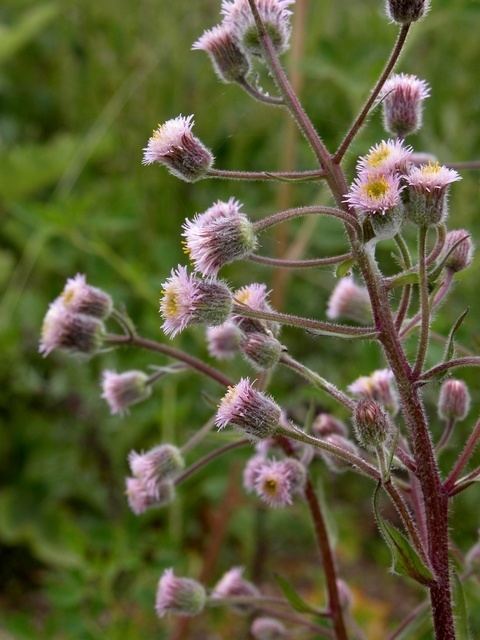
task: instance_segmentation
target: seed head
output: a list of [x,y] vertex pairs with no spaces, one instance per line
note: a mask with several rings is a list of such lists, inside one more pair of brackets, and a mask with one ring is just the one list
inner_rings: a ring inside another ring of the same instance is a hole
[[[259,596],[260,592],[254,584],[248,581],[243,577],[244,567],[234,567],[225,573],[213,589],[211,596],[214,599],[225,599],[239,597],[250,597],[255,598]],[[248,605],[236,604],[231,607],[240,613],[245,613],[252,608]]]
[[467,385],[462,380],[454,379],[448,379],[442,384],[439,397],[438,412],[441,419],[446,420],[452,419],[458,421],[464,420],[468,414],[470,408],[471,400],[470,394]]
[[[234,297],[235,301],[257,311],[272,312],[273,310],[268,301],[269,292],[265,284],[254,283],[243,287],[234,292]],[[244,333],[260,332],[269,333],[278,336],[280,329],[280,325],[276,322],[243,317],[239,315],[235,315],[231,318]]]
[[326,438],[334,434],[339,436],[346,437],[348,433],[345,423],[328,413],[320,413],[315,419],[312,425],[312,431],[315,436],[321,439]]
[[[474,248],[470,233],[468,231],[461,229],[456,229],[447,233],[444,250],[445,255],[450,254],[447,259],[445,264],[446,268],[454,272],[457,272],[467,268],[472,263]],[[451,249],[456,245],[457,245],[453,250]]]
[[88,315],[102,319],[106,319],[110,314],[112,310],[113,304],[111,297],[106,293],[100,289],[87,284],[85,275],[77,274],[75,277],[68,279],[64,289],[60,296],[65,308],[72,312]]
[[404,25],[414,22],[422,18],[428,12],[430,4],[430,0],[387,0],[386,5],[386,11],[389,18],[398,23]]
[[172,480],[184,468],[185,464],[183,456],[178,448],[169,444],[165,444],[156,447],[145,453],[138,453],[132,450],[128,457],[129,465],[133,476],[139,479],[150,495],[154,495],[158,486],[162,484],[167,480]]
[[222,266],[250,255],[255,249],[257,245],[257,238],[252,224],[245,214],[241,212],[241,204],[232,197],[226,202],[218,201],[205,212],[184,223],[183,228],[185,251],[192,261],[196,269],[205,276],[215,276]]
[[284,349],[281,343],[272,335],[256,332],[246,333],[241,344],[242,353],[247,361],[258,371],[263,371],[272,368],[277,364]]
[[238,353],[242,339],[242,332],[233,321],[227,320],[226,322],[216,327],[207,327],[206,334],[208,350],[211,356],[220,360],[228,360],[233,358]]
[[163,574],[158,584],[155,609],[158,616],[161,617],[168,613],[188,617],[195,616],[202,612],[205,606],[206,600],[206,593],[204,587],[197,581],[187,578],[182,578],[175,576],[172,569],[167,569]]
[[226,284],[222,281],[213,279],[203,280],[189,274],[186,268],[182,266],[178,266],[177,270],[173,270],[169,279],[164,283],[160,307],[160,312],[164,320],[163,329],[166,334],[173,337],[192,324],[204,324],[214,326],[223,324],[229,316],[232,309],[232,295]]
[[348,193],[345,197],[345,201],[350,205],[357,208],[362,212],[368,214],[384,214],[401,205],[401,192],[403,188],[400,185],[400,177],[394,174],[362,171],[355,180]]
[[122,415],[128,412],[128,407],[147,399],[151,393],[151,387],[148,383],[148,377],[144,372],[133,370],[121,373],[117,373],[114,371],[107,370],[103,372],[102,381],[102,396],[106,401],[110,408],[112,415]]
[[92,355],[98,352],[102,346],[105,333],[105,328],[103,322],[94,316],[74,312],[67,308],[60,297],[51,303],[43,321],[39,351],[46,358],[53,350],[58,349],[75,354]]
[[351,393],[360,398],[374,400],[382,405],[388,411],[394,416],[398,411],[399,405],[398,394],[395,385],[394,376],[391,370],[387,369],[375,370],[370,376],[362,376],[353,382],[348,388]]
[[348,319],[361,324],[369,324],[372,318],[371,307],[368,291],[365,287],[360,286],[355,283],[352,277],[347,276],[339,280],[328,301],[327,313],[327,317],[334,320],[343,318]]
[[461,179],[460,175],[454,170],[435,162],[411,168],[406,178],[409,186],[405,194],[405,200],[407,215],[413,222],[420,226],[437,225],[447,217],[447,197],[449,185]]
[[206,52],[210,58],[214,69],[220,80],[226,83],[242,81],[249,73],[250,69],[250,63],[248,58],[239,46],[232,29],[230,25],[222,23],[205,32],[192,46],[192,50],[202,50]]
[[181,116],[168,120],[154,131],[144,150],[143,165],[149,165],[155,163],[159,163],[165,166],[175,176],[187,182],[194,182],[204,177],[213,164],[214,158],[210,150],[206,148],[200,140],[192,134],[192,129],[194,124],[193,115],[187,117]]
[[166,481],[153,487],[146,486],[141,479],[134,477],[128,477],[126,480],[126,494],[130,508],[135,515],[140,515],[152,507],[161,507],[170,504],[175,498],[175,487],[172,482]]
[[382,445],[386,441],[390,435],[392,430],[392,426],[389,418],[383,409],[380,404],[370,399],[362,399],[357,403],[354,413],[354,426],[357,439],[360,445],[366,448],[375,448]]
[[274,618],[263,616],[255,619],[251,626],[250,632],[254,640],[282,640],[287,637],[287,631],[282,622]]
[[412,157],[412,148],[404,144],[403,140],[384,140],[369,149],[368,153],[360,158],[357,164],[358,174],[367,173],[370,178],[377,175],[383,175],[397,172],[401,173],[405,171]]
[[431,94],[427,83],[413,75],[403,74],[395,74],[385,84],[381,95],[385,128],[389,133],[403,137],[418,131],[422,125],[422,116],[423,102]]

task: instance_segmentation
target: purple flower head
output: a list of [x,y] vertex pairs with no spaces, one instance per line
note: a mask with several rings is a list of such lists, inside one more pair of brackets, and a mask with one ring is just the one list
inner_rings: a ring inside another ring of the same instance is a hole
[[439,224],[447,217],[447,195],[450,184],[461,179],[460,175],[454,170],[441,165],[437,162],[431,162],[420,166],[411,168],[406,178],[409,186],[406,193],[406,208],[409,218],[419,226],[427,226]]
[[273,367],[277,364],[284,349],[283,345],[272,335],[258,332],[246,333],[241,345],[242,353],[249,364],[258,371],[262,371],[267,370]]
[[227,320],[232,308],[232,296],[227,286],[223,281],[212,279],[203,280],[188,273],[186,267],[178,266],[177,270],[173,270],[169,279],[164,283],[160,307],[160,312],[164,320],[163,329],[166,334],[173,337],[192,324],[205,324],[213,326],[220,325]]
[[473,259],[474,248],[471,236],[469,232],[463,229],[455,229],[447,233],[444,250],[444,255],[449,254],[444,266],[454,272],[457,272],[467,268],[471,263]]
[[102,381],[102,396],[106,401],[110,408],[112,415],[122,415],[127,413],[129,407],[146,399],[151,395],[151,387],[148,383],[148,377],[144,372],[133,370],[121,373],[113,371],[107,370],[103,372]]
[[242,338],[242,332],[233,321],[227,320],[226,322],[216,327],[207,327],[206,334],[208,350],[211,356],[220,360],[228,360],[233,358],[239,351]]
[[349,391],[359,398],[368,398],[378,402],[393,415],[397,414],[399,407],[399,402],[393,373],[390,369],[375,370],[370,376],[361,376],[348,387]]
[[355,180],[348,193],[345,197],[345,201],[352,206],[367,214],[383,214],[401,205],[401,192],[403,187],[400,186],[400,177],[396,174],[362,171]]
[[79,313],[92,316],[101,319],[106,319],[110,314],[113,307],[113,303],[111,297],[106,293],[100,289],[87,284],[85,275],[77,274],[75,277],[68,279],[64,289],[60,296],[60,299],[68,310],[75,313]]
[[428,12],[430,5],[430,0],[386,0],[386,11],[389,18],[398,23],[404,25],[409,24],[418,20],[424,16]]
[[143,164],[148,165],[155,163],[159,163],[167,167],[171,174],[187,182],[194,182],[204,177],[213,164],[214,158],[212,154],[192,132],[194,121],[192,115],[187,117],[181,115],[167,121],[155,130],[144,149]]
[[281,464],[290,484],[290,489],[292,494],[302,494],[305,488],[307,477],[306,468],[300,461],[292,457],[287,457],[278,464]]
[[249,494],[254,492],[259,473],[263,466],[268,463],[264,455],[258,454],[249,459],[244,469],[243,474],[243,484],[245,489]]
[[169,444],[165,444],[156,447],[145,453],[138,453],[132,450],[128,457],[129,464],[132,474],[142,482],[143,486],[147,488],[149,494],[154,495],[158,486],[162,484],[167,480],[172,480],[184,468],[185,464],[183,456],[178,448]]
[[[260,596],[260,592],[254,584],[248,581],[243,577],[244,567],[234,567],[225,573],[213,589],[211,596],[214,599],[223,599],[244,597],[249,598],[255,598]],[[251,609],[250,605],[242,604],[238,604],[231,607],[240,613],[244,613]]]
[[[325,451],[320,450],[319,454],[327,465],[330,470],[336,473],[343,473],[351,468],[349,464],[338,457]],[[358,455],[358,448],[352,441],[338,434],[332,434],[324,438],[325,441],[354,455]]]
[[155,607],[157,615],[161,617],[168,613],[186,617],[195,616],[202,612],[206,603],[206,593],[204,587],[197,581],[187,578],[182,578],[175,576],[172,569],[166,569],[159,581],[157,590]]
[[328,301],[327,313],[327,317],[334,320],[339,319],[348,319],[361,324],[370,324],[372,317],[370,299],[366,288],[355,283],[352,277],[348,276],[339,280]]
[[353,420],[356,437],[360,445],[368,449],[374,449],[380,446],[387,441],[391,434],[392,430],[392,424],[388,415],[379,403],[371,399],[367,398],[358,401],[355,407]]
[[257,241],[253,226],[247,216],[241,212],[241,204],[232,197],[226,202],[218,201],[205,212],[184,223],[183,228],[185,251],[192,261],[196,269],[205,276],[215,276],[223,265],[246,257],[256,249]]
[[345,423],[328,413],[320,413],[315,419],[312,425],[312,431],[315,436],[322,439],[334,434],[346,437],[348,433]]
[[146,486],[144,482],[139,478],[135,477],[128,477],[126,480],[126,494],[130,508],[135,515],[140,515],[152,507],[161,507],[171,503],[175,497],[175,487],[173,483],[168,481],[158,484],[154,487],[150,486]]
[[229,388],[219,405],[216,417],[216,424],[221,429],[229,425],[236,426],[255,439],[267,438],[276,432],[281,415],[281,410],[271,397],[255,389],[248,378],[244,378],[236,385]]
[[67,308],[60,297],[51,303],[43,321],[39,351],[45,357],[57,348],[75,354],[92,355],[98,352],[102,346],[105,333],[105,328],[103,322],[97,318],[92,316],[74,312]]
[[384,175],[394,173],[401,173],[405,171],[411,159],[412,153],[412,147],[405,147],[403,140],[387,140],[379,143],[370,148],[367,154],[359,159],[357,166],[359,174],[366,174],[370,177],[377,175]]
[[282,461],[274,461],[269,461],[259,470],[255,488],[257,495],[268,505],[275,508],[279,508],[288,506],[292,504],[292,486],[288,470],[284,465]]
[[[265,284],[255,283],[243,287],[234,292],[234,297],[235,301],[257,311],[270,312],[274,311],[268,301],[269,292]],[[231,318],[244,333],[260,332],[269,333],[278,336],[280,329],[280,325],[273,321],[248,318],[239,315],[235,315]]]
[[248,74],[250,70],[250,63],[248,58],[239,46],[232,29],[230,25],[223,23],[208,30],[196,41],[192,47],[193,50],[202,50],[206,52],[210,58],[215,71],[220,80],[227,83],[234,82],[241,82]]
[[465,419],[469,412],[471,401],[470,393],[467,386],[464,381],[456,379],[448,379],[443,383],[441,387],[438,408],[438,412],[441,419],[446,420],[450,420],[461,421]]
[[282,640],[287,637],[287,630],[283,623],[272,617],[263,616],[255,619],[251,626],[250,632],[254,640]]
[[[256,56],[262,56],[263,51],[252,12],[248,0],[222,0],[222,13],[224,17],[224,24],[231,28],[241,46],[248,52]],[[291,30],[290,18],[292,12],[287,8],[294,4],[295,0],[256,0],[257,9],[275,48],[278,53],[283,53],[288,49]]]
[[422,125],[422,114],[423,102],[430,94],[429,84],[415,76],[401,73],[393,75],[385,84],[380,96],[383,106],[384,126],[389,133],[404,137],[419,130]]

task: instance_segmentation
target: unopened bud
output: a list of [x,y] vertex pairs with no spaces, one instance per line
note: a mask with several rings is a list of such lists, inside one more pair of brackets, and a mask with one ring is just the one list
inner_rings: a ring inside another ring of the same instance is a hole
[[370,300],[367,288],[357,285],[354,281],[352,277],[344,277],[338,283],[329,298],[327,312],[327,317],[334,320],[342,318],[352,320],[361,324],[368,324],[372,317]]
[[113,304],[111,297],[99,288],[88,285],[85,276],[78,273],[75,277],[68,279],[60,298],[66,308],[72,312],[88,315],[102,319],[106,319],[110,314],[112,310]]
[[257,617],[253,622],[250,631],[254,640],[282,640],[287,637],[287,631],[282,622],[274,618],[268,617]]
[[260,333],[247,333],[244,338],[241,345],[242,352],[247,361],[256,369],[260,371],[266,370],[272,368],[277,364],[284,349],[282,345],[276,338],[271,335]]
[[442,385],[440,392],[438,408],[439,415],[443,420],[447,420],[451,419],[459,421],[464,420],[469,411],[470,405],[470,394],[467,385],[462,380],[452,379],[447,379]]
[[184,468],[185,464],[183,456],[180,450],[173,445],[165,444],[156,447],[145,453],[138,453],[132,450],[128,457],[129,464],[132,474],[143,482],[153,492],[155,487],[167,480],[171,480]]
[[312,425],[312,431],[315,436],[322,439],[334,434],[345,437],[349,434],[345,423],[328,413],[320,413],[315,419]]
[[473,259],[473,244],[471,236],[468,231],[461,229],[456,229],[447,233],[444,250],[445,255],[449,254],[445,264],[446,268],[454,272],[457,272],[467,268],[471,263]]
[[56,349],[76,354],[92,355],[98,352],[102,346],[105,333],[105,328],[103,322],[94,316],[73,312],[66,307],[60,297],[50,305],[43,323],[39,350],[42,355],[47,356]]
[[[319,449],[319,454],[325,462],[330,470],[336,473],[342,473],[352,468],[351,465],[341,458],[324,450]],[[348,453],[355,455],[358,455],[358,449],[352,441],[340,435],[333,434],[325,438],[325,442],[332,444]]]
[[382,91],[382,100],[384,120],[384,124],[387,131],[394,135],[404,137],[417,131],[421,128],[422,122],[422,114],[423,102],[429,95],[429,88],[426,82],[413,75],[402,74],[398,74],[393,76],[386,82]]
[[461,179],[460,175],[454,170],[436,163],[429,163],[418,167],[413,167],[406,176],[406,180],[409,186],[404,192],[404,201],[407,214],[411,221],[420,226],[426,227],[439,224],[447,217],[447,197],[450,184]]
[[220,360],[228,360],[233,358],[238,353],[242,339],[242,332],[233,321],[228,321],[218,326],[207,328],[206,334],[208,350],[211,356]]
[[175,498],[175,486],[172,482],[168,480],[154,486],[145,484],[142,479],[135,477],[128,477],[126,480],[126,493],[130,509],[136,515],[140,515],[153,507],[158,508],[172,503]]
[[303,463],[293,457],[289,457],[281,461],[281,464],[285,472],[290,483],[291,491],[294,494],[302,494],[305,488],[307,477],[306,469]]
[[[254,584],[246,580],[243,576],[244,571],[243,567],[234,567],[225,573],[213,589],[211,596],[212,599],[220,599],[239,598],[243,597],[250,598],[256,598],[260,596],[260,592]],[[244,604],[236,604],[231,607],[240,613],[248,612],[251,606]]]
[[132,405],[136,404],[148,398],[151,393],[151,387],[148,383],[148,377],[144,372],[134,370],[121,373],[117,373],[114,371],[107,370],[103,372],[102,387],[102,396],[106,401],[110,408],[112,415],[121,415],[127,412],[128,408]]
[[204,50],[209,56],[216,73],[221,80],[226,83],[242,81],[248,74],[250,70],[250,63],[247,57],[238,45],[232,29],[227,25],[223,23],[205,32],[192,46],[192,50]]
[[369,399],[363,399],[358,402],[355,408],[354,415],[354,426],[357,439],[360,445],[368,449],[380,446],[386,441],[391,432],[391,423],[389,417],[379,403]]
[[387,15],[397,23],[405,25],[418,20],[426,14],[429,8],[430,0],[387,0],[386,7]]
[[186,617],[195,616],[202,612],[205,606],[206,600],[206,593],[204,587],[197,581],[187,578],[180,578],[175,576],[172,569],[167,569],[163,574],[158,584],[155,609],[158,616],[161,617],[168,613]]

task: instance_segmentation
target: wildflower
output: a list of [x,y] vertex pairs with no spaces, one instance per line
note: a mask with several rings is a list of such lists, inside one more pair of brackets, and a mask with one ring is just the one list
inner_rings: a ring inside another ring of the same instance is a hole
[[362,399],[357,404],[354,411],[354,426],[357,439],[361,446],[368,448],[376,448],[380,446],[387,440],[391,433],[392,427],[389,417],[384,411],[380,404],[370,399]]
[[263,455],[255,455],[249,459],[244,469],[243,476],[243,484],[246,491],[250,493],[254,492],[259,473],[265,464],[268,464],[268,462]]
[[[247,598],[255,598],[259,597],[260,593],[256,586],[243,577],[244,567],[234,567],[225,573],[215,586],[211,595],[212,599]],[[231,607],[240,613],[246,613],[250,608],[248,604],[236,604]]]
[[155,607],[157,615],[161,617],[168,613],[172,613],[179,616],[184,616],[188,617],[198,615],[204,609],[206,602],[206,593],[204,587],[197,581],[187,578],[182,578],[175,576],[172,569],[166,569],[159,581],[156,596],[156,603]]
[[450,184],[461,179],[460,175],[454,170],[435,162],[411,168],[406,178],[409,186],[406,193],[406,206],[407,214],[411,220],[420,226],[436,225],[444,220],[447,214],[447,199],[448,189]]
[[292,486],[288,470],[281,461],[268,461],[259,471],[255,487],[256,493],[267,505],[275,508],[288,506],[292,504]]
[[230,387],[221,401],[217,411],[216,423],[219,428],[223,428],[229,425],[235,425],[256,439],[266,438],[274,434],[277,430],[281,414],[280,408],[272,398],[254,388],[248,378],[243,378],[237,385]]
[[166,480],[171,480],[184,468],[185,464],[183,456],[178,448],[169,444],[165,444],[156,447],[145,453],[138,453],[132,450],[128,457],[129,464],[132,474],[141,481],[151,494],[154,494],[156,487],[161,484]]
[[95,317],[71,311],[65,306],[61,298],[57,298],[49,307],[43,322],[39,350],[43,356],[48,356],[53,350],[58,349],[73,353],[88,355],[92,355],[98,352],[102,346],[105,333],[105,328],[103,322]]
[[151,388],[148,377],[144,372],[135,370],[118,373],[114,371],[107,370],[103,372],[102,383],[102,396],[106,401],[110,408],[112,415],[121,415],[127,412],[128,407],[147,399],[151,393]]
[[401,205],[401,192],[400,179],[398,175],[386,173],[373,173],[362,171],[356,179],[345,199],[351,206],[358,208],[361,212],[371,214],[383,214]]
[[471,400],[469,391],[467,385],[462,380],[454,379],[448,379],[443,383],[441,387],[438,408],[438,412],[441,419],[446,420],[450,420],[460,421],[465,419],[469,412]]
[[[256,24],[248,0],[222,0],[222,12],[225,24],[230,27],[241,45],[246,51],[256,56],[262,56],[263,50],[258,34]],[[288,49],[291,30],[290,17],[292,12],[288,9],[296,0],[256,0],[257,9],[274,46],[279,55]]]
[[361,324],[368,324],[372,319],[370,299],[366,288],[358,285],[354,282],[352,277],[347,276],[339,280],[328,301],[327,313],[327,317],[333,320],[343,318],[348,319]]
[[113,303],[111,297],[106,293],[100,289],[87,284],[85,275],[77,274],[75,277],[68,279],[64,289],[60,296],[60,300],[69,311],[96,317],[103,320],[109,316],[113,307]]
[[[319,450],[319,454],[332,472],[341,473],[347,471],[350,467],[349,463],[335,455],[324,450]],[[336,434],[331,434],[325,438],[325,441],[343,450],[348,453],[355,455],[358,455],[358,449],[352,441],[343,436]]]
[[[234,299],[237,303],[242,304],[255,311],[270,312],[274,312],[268,301],[269,292],[265,284],[253,283],[237,290],[234,294]],[[274,321],[249,318],[244,317],[240,315],[235,315],[231,318],[244,333],[258,332],[271,333],[275,336],[278,336],[280,329],[280,325]]]
[[359,159],[357,167],[360,174],[367,173],[369,177],[377,175],[381,176],[397,172],[401,173],[405,170],[411,159],[412,153],[412,147],[405,147],[403,140],[387,140],[379,143],[370,148],[367,154]]
[[167,167],[170,173],[187,182],[194,182],[204,177],[213,164],[214,159],[210,150],[206,148],[200,140],[192,134],[192,129],[194,124],[193,115],[187,117],[181,116],[168,120],[154,131],[144,150],[143,164],[148,165],[157,162]]
[[285,472],[290,483],[290,489],[292,494],[301,494],[304,490],[307,478],[306,471],[304,464],[292,457],[287,457],[279,463],[282,467],[284,472]]
[[430,0],[387,0],[386,7],[387,15],[394,21],[400,24],[409,24],[418,20],[424,16],[428,12],[430,5]]
[[226,284],[222,281],[213,279],[203,280],[189,274],[186,268],[182,266],[178,266],[177,270],[173,270],[169,279],[164,283],[160,307],[160,311],[164,320],[163,329],[167,335],[175,336],[191,324],[205,324],[213,326],[220,325],[227,320],[232,308],[232,296]]
[[349,391],[359,398],[369,398],[378,402],[393,415],[397,414],[399,406],[398,395],[394,382],[394,376],[392,371],[388,369],[376,370],[369,376],[361,376],[348,387]]
[[345,423],[328,413],[321,413],[314,419],[312,426],[312,431],[315,436],[321,439],[334,434],[345,437],[347,436],[348,431]]
[[160,507],[172,503],[175,497],[175,487],[173,483],[168,480],[154,486],[146,486],[142,479],[135,477],[128,477],[126,480],[126,494],[130,508],[135,515],[140,515],[152,507]]
[[216,275],[221,267],[236,260],[246,257],[255,250],[257,243],[256,235],[252,224],[245,214],[241,212],[241,204],[232,197],[226,202],[218,201],[205,212],[185,222],[183,234],[185,241],[185,250],[197,270],[205,276],[211,276]]
[[220,360],[226,360],[231,359],[236,355],[239,350],[242,338],[242,332],[232,320],[228,320],[221,325],[214,327],[208,327],[206,331],[207,342],[208,350],[211,356]]
[[385,83],[381,96],[383,106],[384,126],[391,134],[404,137],[419,130],[422,125],[422,114],[423,102],[431,94],[427,83],[415,76],[401,73],[394,75]]
[[269,369],[273,367],[277,364],[284,349],[281,343],[274,336],[257,332],[253,332],[245,335],[241,345],[242,352],[248,362],[256,369],[260,371]]
[[215,71],[220,80],[227,83],[234,82],[241,82],[248,74],[250,70],[250,63],[248,58],[238,45],[232,29],[229,25],[222,23],[205,32],[192,46],[192,50],[202,50],[206,52],[210,58]]
[[[473,244],[470,233],[462,229],[457,229],[448,232],[446,238],[444,250],[444,254],[448,256],[445,263],[445,267],[453,272],[457,272],[467,268],[471,263],[473,259]],[[457,245],[453,250],[451,249],[456,245]]]
[[251,626],[250,632],[254,640],[282,640],[287,637],[287,631],[285,626],[277,619],[265,616],[255,618]]

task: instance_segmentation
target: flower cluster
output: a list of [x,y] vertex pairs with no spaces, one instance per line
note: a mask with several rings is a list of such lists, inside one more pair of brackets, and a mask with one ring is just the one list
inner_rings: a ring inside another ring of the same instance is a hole
[[399,407],[398,393],[396,389],[393,372],[389,369],[375,370],[370,376],[362,376],[349,385],[348,389],[351,393],[360,398],[374,400],[382,405],[388,411],[394,416],[398,411]]

